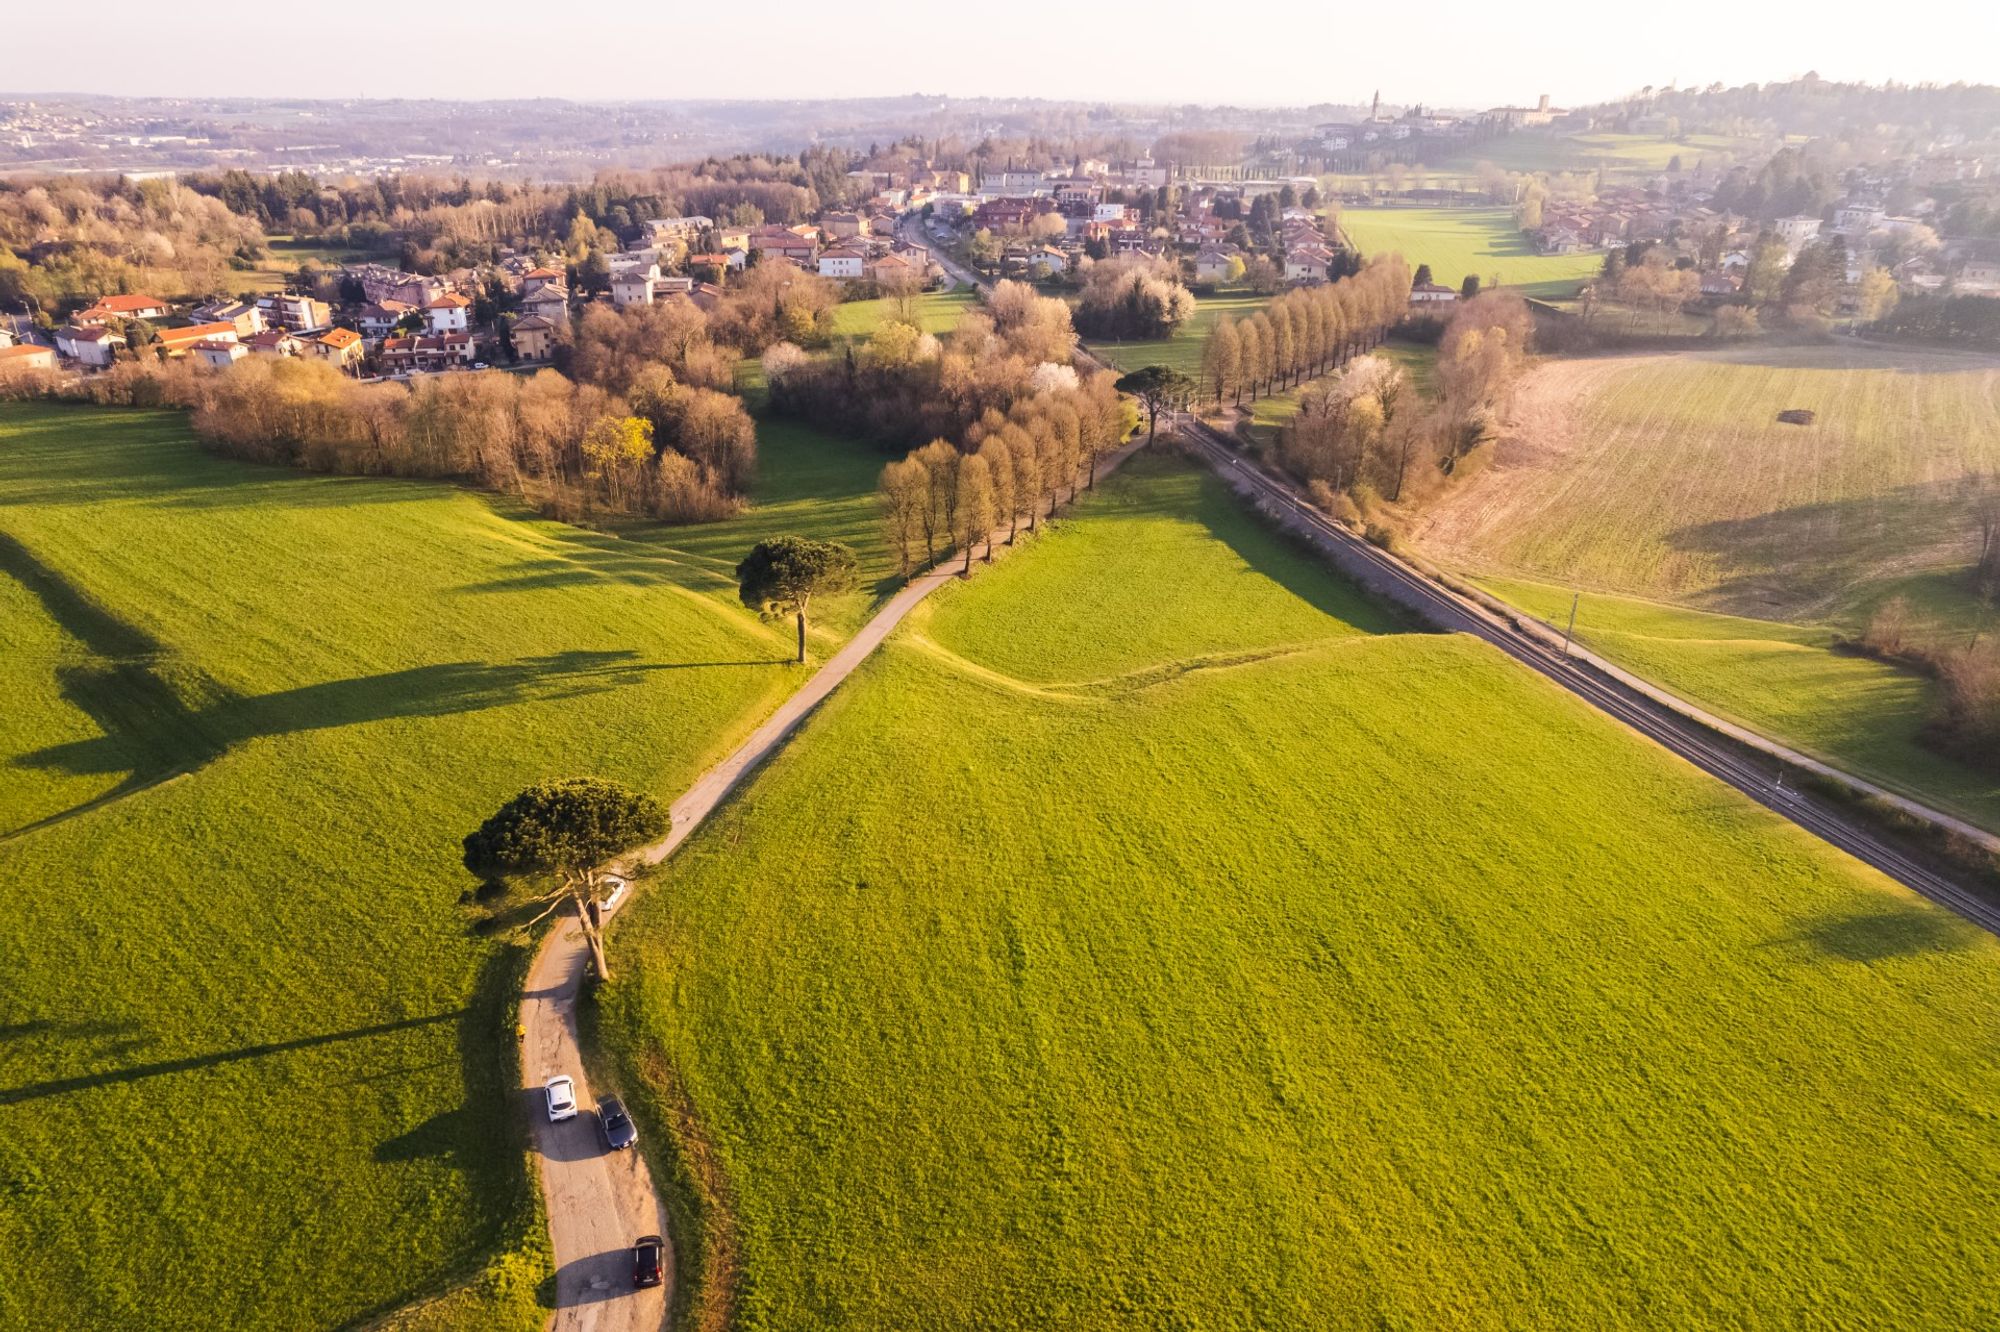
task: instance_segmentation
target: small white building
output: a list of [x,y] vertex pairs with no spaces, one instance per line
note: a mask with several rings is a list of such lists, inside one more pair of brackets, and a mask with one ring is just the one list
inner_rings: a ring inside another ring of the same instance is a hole
[[249,349],[241,342],[216,339],[204,339],[193,344],[190,350],[195,357],[211,367],[223,368],[249,355]]
[[617,274],[611,279],[611,292],[614,305],[621,310],[635,306],[652,304],[654,297],[654,284],[660,277],[659,266],[655,263]]
[[65,326],[55,336],[56,349],[65,357],[89,368],[100,368],[111,365],[118,352],[125,344],[124,336],[101,324],[76,325]]
[[437,336],[449,333],[462,333],[467,331],[471,301],[457,293],[447,293],[434,299],[424,307],[427,327],[430,334]]
[[818,259],[818,274],[823,277],[842,280],[861,279],[867,259],[866,253],[857,247],[842,246],[822,252]]
[[1413,285],[1409,299],[1412,306],[1434,307],[1448,305],[1457,301],[1460,294],[1455,288],[1433,282]]
[[1205,282],[1221,282],[1229,279],[1231,267],[1238,257],[1232,249],[1222,247],[1207,247],[1198,252],[1194,265],[1196,279]]

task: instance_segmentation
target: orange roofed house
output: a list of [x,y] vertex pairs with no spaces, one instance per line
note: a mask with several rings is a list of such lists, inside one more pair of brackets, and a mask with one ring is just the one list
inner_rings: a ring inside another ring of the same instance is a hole
[[170,312],[167,303],[153,295],[136,294],[103,296],[92,306],[74,316],[74,323],[103,325],[133,319],[162,319]]
[[358,332],[343,328],[332,328],[311,341],[309,345],[314,354],[343,370],[350,369],[361,361],[365,351],[364,340]]

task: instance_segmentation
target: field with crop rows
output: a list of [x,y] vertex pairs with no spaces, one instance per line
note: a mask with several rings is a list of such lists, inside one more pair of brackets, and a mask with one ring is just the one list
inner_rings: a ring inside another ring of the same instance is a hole
[[[2000,781],[1938,756],[1917,740],[1937,701],[1933,685],[1911,673],[1831,651],[1835,633],[1858,634],[1881,604],[1899,595],[1910,605],[1920,641],[1952,643],[2000,628],[2000,611],[1975,597],[1965,576],[1978,541],[1965,490],[1970,478],[2000,472],[2000,363],[1949,354],[1832,346],[1549,362],[1532,372],[1492,466],[1418,520],[1414,539],[1430,556],[1484,578],[1535,615],[1566,614],[1571,588],[1591,592],[1585,641],[1615,661],[1776,738],[1981,823],[2000,829]],[[1780,424],[1776,414],[1792,407],[1816,412],[1811,426]]]
[[623,1065],[658,1153],[673,1121],[716,1182],[706,1233],[728,1247],[721,1305],[740,1327],[1735,1328],[1973,1326],[2000,1313],[1990,1219],[2000,1202],[2000,1077],[1981,1018],[2000,1000],[2000,943],[1893,887],[1469,639],[1408,633],[1249,520],[1204,474],[1141,459],[1049,536],[921,611],[688,846],[613,929],[626,968],[598,1028]]
[[[2000,472],[2000,361],[1941,353],[1829,346],[1547,362],[1534,372],[1517,399],[1514,424],[1488,472],[1425,517],[1416,534],[1429,549],[1474,567],[1766,618],[1852,624],[1892,592],[1950,600],[1941,583],[1970,562],[1976,535],[1964,502],[1967,477]],[[1776,414],[1796,407],[1817,413],[1811,426],[1781,424]]]
[[[757,537],[781,529],[861,539],[871,583],[885,573],[874,515],[875,450],[796,428],[763,429],[763,507],[707,528],[596,533],[544,521],[477,494],[433,483],[309,476],[204,455],[177,414],[9,405],[0,414],[0,819],[0,997],[0,1243],[13,1256],[0,1291],[0,1327],[285,1329],[340,1326],[492,1265],[429,1326],[539,1329],[545,1254],[512,1082],[509,1018],[521,956],[469,893],[456,841],[514,789],[540,778],[588,771],[672,796],[796,684],[786,635],[736,605],[730,567]],[[827,648],[873,599],[863,590],[821,617]]]

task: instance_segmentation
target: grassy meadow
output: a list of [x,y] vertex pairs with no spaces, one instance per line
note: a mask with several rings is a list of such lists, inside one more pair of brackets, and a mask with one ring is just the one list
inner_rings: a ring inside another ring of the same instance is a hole
[[[1921,675],[1859,655],[1834,651],[1834,634],[1827,628],[1729,616],[1598,592],[1579,595],[1575,636],[1582,645],[1730,720],[1784,740],[1799,750],[1989,828],[2000,831],[2000,776],[1968,767],[1923,746],[1917,738],[1936,708],[1935,686]],[[1569,621],[1572,589],[1516,579],[1480,579],[1487,590],[1560,629]]]
[[[411,1326],[539,1329],[545,1252],[513,1085],[509,1017],[523,952],[468,903],[456,840],[522,784],[548,776],[596,772],[671,797],[797,684],[785,633],[738,607],[728,568],[757,537],[781,528],[859,539],[871,581],[887,572],[873,526],[874,450],[793,427],[764,430],[762,507],[708,528],[595,533],[540,520],[490,497],[433,483],[307,475],[204,455],[177,414],[11,405],[0,410],[0,741],[0,880],[15,886],[0,913],[0,1244],[15,1255],[0,1291],[0,1326],[278,1329],[340,1326],[484,1271]],[[872,601],[864,590],[819,618],[826,648]]]
[[[1420,519],[1414,538],[1431,556],[1474,575],[1537,616],[1567,615],[1571,588],[1587,592],[1585,642],[1614,661],[1779,740],[2000,830],[2000,782],[1932,753],[1917,738],[1936,702],[1933,686],[1915,674],[1831,651],[1836,634],[1859,634],[1875,610],[1896,595],[1910,603],[1919,638],[1948,643],[2000,628],[2000,611],[1975,597],[1964,577],[1977,542],[1963,488],[1968,477],[2000,471],[2000,362],[1947,354],[1839,346],[1548,362],[1534,372],[1515,406],[1516,423],[1488,469]],[[1779,424],[1776,412],[1797,406],[1817,412],[1812,426]]]
[[1540,255],[1518,229],[1510,210],[1503,208],[1373,207],[1342,210],[1339,224],[1364,256],[1397,252],[1412,266],[1430,264],[1435,282],[1458,288],[1467,275],[1477,275],[1487,286],[1497,282],[1531,297],[1553,299],[1569,296],[1601,269],[1602,257],[1594,254]]
[[1140,459],[1044,539],[921,610],[620,916],[611,939],[626,968],[598,1018],[660,1150],[670,1118],[717,1183],[706,1232],[727,1250],[715,1303],[740,1327],[1890,1328],[1972,1326],[2000,1317],[2000,1254],[1989,1228],[2000,1199],[2000,1069],[1981,1019],[2000,999],[2000,943],[1894,887],[1467,639],[1409,633],[1253,523],[1203,474]]
[[1089,348],[1121,371],[1129,371],[1153,364],[1164,365],[1198,378],[1208,333],[1216,321],[1226,316],[1241,319],[1251,316],[1268,304],[1270,297],[1245,292],[1197,298],[1196,314],[1173,336],[1165,339],[1121,341],[1090,340]]
[[[1427,517],[1417,536],[1431,548],[1481,570],[1532,576],[1731,613],[1856,627],[1882,600],[1900,591],[1933,612],[1975,624],[1982,609],[1950,585],[1973,557],[1975,536],[1962,489],[1968,477],[2000,471],[2000,360],[1950,354],[1828,346],[1548,362],[1533,373],[1515,406],[1516,427],[1486,474]],[[1777,413],[1792,407],[1816,411],[1810,427],[1779,423]]]
[[[864,339],[872,335],[880,324],[895,317],[894,302],[886,297],[841,303],[834,311],[833,330],[835,337]],[[939,334],[946,332],[955,324],[962,313],[977,303],[974,292],[960,291],[926,293],[917,300],[916,321],[923,331]]]

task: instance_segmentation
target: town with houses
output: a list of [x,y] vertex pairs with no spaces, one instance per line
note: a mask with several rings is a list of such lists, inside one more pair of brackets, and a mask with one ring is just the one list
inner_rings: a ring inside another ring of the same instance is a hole
[[[1219,165],[1151,156],[998,163],[976,173],[928,160],[849,170],[847,201],[806,222],[738,224],[700,215],[637,220],[604,258],[594,290],[564,254],[504,251],[492,265],[423,274],[368,260],[323,275],[315,290],[280,289],[173,302],[142,292],[103,292],[43,330],[19,315],[0,322],[0,364],[13,369],[97,371],[132,353],[135,336],[155,355],[223,366],[246,356],[317,357],[354,376],[399,378],[467,369],[550,365],[587,303],[623,310],[681,298],[711,310],[732,279],[753,265],[784,264],[831,281],[850,298],[947,282],[935,252],[986,273],[1064,289],[1093,261],[1134,254],[1173,264],[1196,292],[1239,285],[1262,292],[1331,281],[1358,268],[1361,257],[1339,219],[1374,206],[1512,207],[1524,242],[1542,255],[1655,253],[1692,276],[1680,290],[1690,307],[1712,310],[1743,300],[1754,264],[1790,265],[1809,249],[1837,241],[1846,312],[1865,275],[1880,270],[1905,292],[2000,297],[2000,240],[1951,234],[1939,200],[1984,195],[1992,179],[1982,158],[1952,144],[1934,145],[1887,170],[1850,170],[1830,207],[1768,219],[1731,204],[1729,171],[1690,150],[1647,179],[1614,181],[1481,170],[1449,187],[1391,172],[1357,179],[1317,173],[1358,155],[1404,145],[1474,145],[1501,135],[1586,129],[1591,121],[1539,99],[1458,116],[1418,106],[1384,111],[1379,93],[1365,117],[1317,123],[1297,139],[1266,144],[1240,161]],[[1475,290],[1430,281],[1421,269],[1409,300],[1418,313],[1450,305]]]

